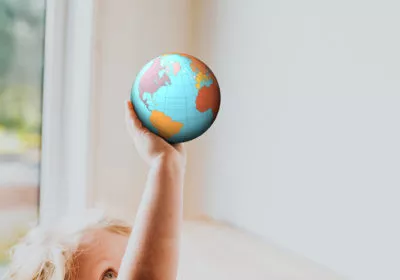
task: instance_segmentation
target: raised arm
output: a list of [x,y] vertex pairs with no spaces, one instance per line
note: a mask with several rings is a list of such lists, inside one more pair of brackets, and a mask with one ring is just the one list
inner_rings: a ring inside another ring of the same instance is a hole
[[177,276],[179,253],[180,234],[182,219],[182,201],[183,183],[186,161],[186,155],[182,144],[174,146],[169,144],[161,138],[152,133],[142,126],[135,113],[131,102],[127,101],[126,106],[126,119],[129,132],[140,155],[150,167],[146,187],[139,207],[134,226],[118,276],[118,280],[175,280]]

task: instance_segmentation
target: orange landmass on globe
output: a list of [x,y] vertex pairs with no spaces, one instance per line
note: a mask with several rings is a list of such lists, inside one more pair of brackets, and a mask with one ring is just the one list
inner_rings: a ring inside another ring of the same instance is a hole
[[150,116],[150,121],[154,127],[158,130],[158,132],[162,137],[167,139],[173,136],[178,133],[183,126],[183,123],[175,121],[173,121],[171,117],[168,116],[162,112],[154,110],[153,110],[151,115]]
[[201,84],[202,82],[206,82],[211,79],[210,75],[210,71],[206,65],[195,57],[185,54],[179,54],[186,57],[190,59],[191,61],[190,66],[193,72],[196,73],[195,79],[196,81],[196,88],[200,90]]
[[206,74],[210,71],[207,68],[207,66],[205,64],[193,57],[192,59],[192,63],[190,65],[193,72],[203,72],[201,73]]
[[195,79],[196,81],[196,88],[200,90],[201,84],[203,81],[206,82],[211,79],[208,75],[202,72],[197,72]]
[[196,100],[196,109],[201,112],[204,112],[210,109],[212,110],[215,119],[217,114],[219,110],[220,102],[220,90],[218,84],[215,79],[213,79],[213,83],[209,86],[203,86],[199,91]]

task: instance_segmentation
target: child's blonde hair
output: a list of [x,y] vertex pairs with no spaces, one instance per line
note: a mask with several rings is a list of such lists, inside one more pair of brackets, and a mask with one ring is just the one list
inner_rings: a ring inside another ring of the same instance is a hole
[[74,273],[77,265],[75,261],[78,248],[84,234],[91,230],[100,229],[105,229],[111,232],[127,236],[131,233],[131,227],[127,224],[118,220],[106,218],[102,212],[90,210],[85,214],[78,217],[70,216],[64,219],[56,225],[51,227],[39,226],[31,230],[11,251],[11,261],[8,272],[4,278],[8,280],[71,280],[75,278]]

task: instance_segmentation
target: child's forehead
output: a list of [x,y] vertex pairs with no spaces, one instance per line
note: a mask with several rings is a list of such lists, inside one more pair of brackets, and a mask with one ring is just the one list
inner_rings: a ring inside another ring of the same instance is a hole
[[128,237],[123,235],[111,232],[106,229],[94,229],[86,232],[83,236],[78,249],[78,256],[84,257],[86,256],[91,258],[95,257],[98,258],[102,258],[109,255],[119,255],[124,253],[128,242]]
[[113,233],[108,230],[105,228],[93,228],[95,229],[90,229],[85,231],[80,242],[81,246],[86,247],[92,245],[102,245],[112,242],[109,240],[120,239],[121,237],[119,234]]
[[117,248],[126,247],[128,240],[128,236],[112,232],[104,228],[99,229],[92,229],[85,232],[82,237],[80,243],[79,247],[79,251],[91,251],[95,252],[105,250],[109,251],[114,249],[112,248]]
[[[75,259],[79,272],[84,275],[88,273],[96,273],[96,278],[102,273],[104,269],[111,267],[118,269],[126,249],[128,242],[128,237],[123,235],[111,232],[106,229],[94,229],[85,232],[77,252],[76,251]],[[82,277],[78,279],[86,279]]]

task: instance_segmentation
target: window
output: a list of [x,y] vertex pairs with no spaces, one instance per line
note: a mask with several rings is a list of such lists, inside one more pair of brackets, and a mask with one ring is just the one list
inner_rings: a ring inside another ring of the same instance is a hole
[[0,265],[6,265],[8,256],[7,251],[30,226],[36,224],[38,220],[40,175],[42,102],[42,89],[44,56],[45,0],[0,0]]

